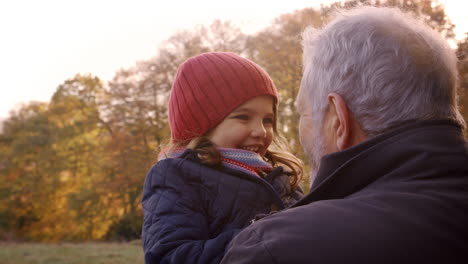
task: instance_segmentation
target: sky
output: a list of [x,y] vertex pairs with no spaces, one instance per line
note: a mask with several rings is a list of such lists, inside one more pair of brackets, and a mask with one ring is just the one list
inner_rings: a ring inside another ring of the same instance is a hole
[[[167,39],[179,30],[191,29],[200,24],[208,25],[216,19],[228,20],[248,34],[254,33],[270,25],[279,15],[308,7],[317,7],[322,3],[331,3],[335,0],[291,0],[285,1],[219,0],[62,0],[12,0],[0,2],[0,120],[7,118],[11,109],[15,109],[30,101],[49,101],[58,86],[66,80],[73,77],[78,73],[90,73],[106,81],[110,80],[119,69],[133,66],[137,61],[146,60],[154,56],[163,41]],[[451,20],[457,25],[456,32],[459,38],[463,38],[463,33],[468,31],[468,0],[446,0],[440,2],[444,4]]]

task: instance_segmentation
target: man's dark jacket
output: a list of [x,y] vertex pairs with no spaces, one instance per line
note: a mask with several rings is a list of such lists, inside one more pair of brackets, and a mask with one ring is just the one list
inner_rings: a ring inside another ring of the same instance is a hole
[[222,263],[394,263],[468,263],[468,160],[467,145],[461,129],[450,121],[423,121],[404,126],[343,151],[324,156],[322,163],[310,193],[292,208],[272,215],[254,223],[236,236],[229,247]]

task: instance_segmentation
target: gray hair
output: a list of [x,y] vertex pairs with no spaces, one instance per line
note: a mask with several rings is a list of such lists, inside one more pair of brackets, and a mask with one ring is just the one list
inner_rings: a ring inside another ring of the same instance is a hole
[[465,123],[458,109],[456,86],[457,77],[456,58],[454,52],[440,35],[419,20],[394,8],[361,7],[339,13],[333,21],[321,30],[307,28],[303,34],[304,62],[304,73],[301,86],[310,104],[309,110],[316,121],[321,122],[327,106],[327,94],[334,92],[342,96],[354,117],[369,138],[383,133],[396,126],[416,120],[451,119],[464,128]]

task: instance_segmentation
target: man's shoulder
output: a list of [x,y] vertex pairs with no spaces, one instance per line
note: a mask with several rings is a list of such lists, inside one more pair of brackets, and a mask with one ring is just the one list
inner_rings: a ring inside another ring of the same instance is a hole
[[[421,213],[418,207],[424,200],[406,208],[399,206],[409,201],[404,197],[411,197],[410,193],[401,195],[397,193],[388,194],[382,193],[376,193],[368,196],[360,196],[341,199],[319,201],[282,211],[255,223],[240,233],[231,244],[227,256],[246,254],[251,254],[267,255],[279,263],[311,263],[315,262],[324,263],[357,263],[361,261],[371,261],[379,263],[386,258],[390,260],[394,256],[403,256],[411,252],[406,258],[425,259],[421,249],[437,252],[443,256],[451,256],[448,252],[455,248],[463,247],[468,250],[468,245],[457,244],[460,239],[467,238],[467,228],[460,225],[457,234],[430,219],[424,222],[424,218],[430,218],[430,214],[435,212]],[[454,250],[451,254],[459,255],[461,251]],[[255,248],[256,252],[249,252],[250,248]],[[402,259],[395,258],[396,263]]]
[[[321,263],[325,260],[336,255],[336,250],[350,246],[353,242],[352,230],[356,230],[358,226],[359,213],[345,207],[341,200],[329,200],[317,202],[285,210],[264,218],[245,229],[232,241],[223,263],[312,263],[316,262]],[[243,256],[249,256],[249,261]]]
[[279,230],[284,229],[285,236],[291,235],[295,237],[294,232],[300,233],[305,240],[310,241],[316,240],[321,242],[329,236],[329,232],[333,232],[335,237],[339,237],[343,238],[348,235],[353,235],[349,231],[355,227],[368,228],[372,226],[364,224],[372,214],[378,218],[379,210],[371,205],[366,200],[348,199],[335,199],[333,200],[324,200],[315,202],[286,210],[275,214],[260,221],[256,228],[257,232],[260,236],[272,234],[266,230]]

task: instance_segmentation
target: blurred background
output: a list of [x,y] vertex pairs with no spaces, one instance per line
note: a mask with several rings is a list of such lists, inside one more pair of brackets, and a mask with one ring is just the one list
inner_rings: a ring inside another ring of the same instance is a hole
[[[0,118],[0,242],[27,242],[131,241],[140,238],[142,219],[140,201],[143,182],[147,171],[156,161],[158,147],[168,139],[167,100],[177,66],[188,57],[207,51],[231,51],[251,59],[264,67],[274,80],[280,94],[279,123],[294,152],[303,158],[297,135],[298,116],[293,106],[301,78],[301,33],[308,24],[319,27],[325,24],[334,8],[370,4],[381,6],[396,6],[415,13],[446,38],[457,53],[459,61],[461,104],[464,116],[468,118],[468,98],[465,93],[468,88],[468,5],[466,1],[394,0],[368,1],[282,1],[278,4],[261,1],[145,1],[141,0],[129,1],[22,1],[3,1],[0,5],[0,68],[1,74]],[[0,263],[4,263],[7,257],[0,252]],[[308,186],[308,179],[304,178],[303,187]]]

